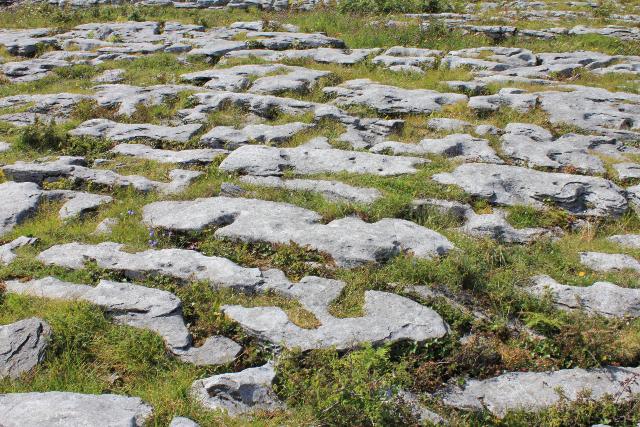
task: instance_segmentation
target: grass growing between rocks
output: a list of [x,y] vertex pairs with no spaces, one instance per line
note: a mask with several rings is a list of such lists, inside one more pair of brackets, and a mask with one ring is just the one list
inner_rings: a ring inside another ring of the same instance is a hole
[[[243,344],[243,353],[232,366],[204,369],[185,364],[168,355],[158,335],[112,323],[100,309],[83,303],[59,302],[6,294],[0,288],[0,325],[31,316],[41,316],[53,326],[53,338],[44,363],[22,379],[0,381],[0,392],[63,390],[90,393],[114,393],[140,396],[156,410],[149,425],[166,426],[174,415],[188,416],[204,426],[232,425],[414,425],[416,421],[406,406],[394,398],[399,389],[417,392],[425,405],[450,418],[451,425],[631,425],[640,421],[639,399],[623,404],[612,398],[597,403],[585,395],[574,404],[564,403],[537,414],[511,413],[502,421],[486,413],[471,414],[440,407],[430,393],[469,377],[488,378],[506,371],[528,371],[612,365],[637,366],[640,361],[640,321],[608,319],[558,311],[547,298],[534,298],[525,291],[532,276],[546,273],[562,284],[587,286],[597,281],[609,281],[625,287],[638,287],[637,272],[596,273],[579,264],[579,251],[615,252],[640,257],[639,250],[621,249],[605,239],[611,234],[640,233],[638,217],[630,213],[617,220],[594,221],[580,231],[571,231],[576,218],[552,207],[542,212],[520,206],[507,208],[508,220],[516,227],[560,227],[566,234],[556,241],[541,240],[529,245],[505,245],[482,239],[472,239],[452,230],[461,224],[433,211],[416,212],[409,207],[413,199],[434,197],[470,203],[478,214],[492,211],[487,202],[469,197],[457,187],[439,185],[430,179],[434,174],[453,170],[458,162],[433,155],[414,175],[390,177],[325,173],[311,178],[328,179],[380,190],[384,197],[370,205],[329,202],[317,194],[242,185],[238,176],[218,171],[219,161],[198,169],[206,173],[183,193],[169,197],[74,184],[66,180],[46,184],[46,188],[88,190],[113,196],[115,201],[82,220],[63,221],[58,218],[59,203],[42,203],[36,215],[3,238],[3,243],[21,235],[36,236],[40,241],[33,247],[21,248],[16,262],[0,268],[0,281],[54,276],[75,283],[95,284],[101,279],[126,280],[122,273],[101,269],[91,262],[78,271],[44,265],[35,258],[42,250],[61,243],[113,241],[123,243],[128,251],[170,248],[195,249],[208,256],[223,256],[245,267],[279,268],[294,282],[309,274],[346,281],[345,289],[329,310],[336,317],[363,316],[364,291],[377,290],[405,295],[435,309],[452,326],[449,337],[419,344],[401,344],[343,352],[330,350],[306,352],[285,351],[279,360],[276,390],[290,410],[233,419],[205,410],[188,395],[194,379],[259,365],[272,355],[222,314],[221,305],[278,306],[301,328],[315,328],[319,321],[298,303],[276,295],[248,295],[199,283],[185,284],[163,277],[142,277],[135,280],[142,285],[170,291],[182,300],[185,320],[197,344],[212,334],[223,334]],[[327,255],[294,245],[232,242],[215,238],[215,228],[178,236],[147,228],[141,221],[144,205],[162,199],[188,200],[218,195],[223,181],[239,185],[248,191],[246,197],[289,203],[319,212],[326,223],[353,214],[371,223],[389,217],[407,219],[446,235],[458,248],[440,260],[420,260],[404,253],[379,266],[367,265],[351,270],[336,268]],[[489,39],[446,30],[439,24],[424,32],[414,20],[401,29],[369,24],[372,16],[328,11],[277,14],[242,11],[183,10],[159,7],[122,6],[81,9],[63,9],[33,5],[0,15],[0,28],[49,26],[63,30],[85,22],[140,20],[178,21],[216,27],[240,20],[273,19],[302,26],[302,31],[322,31],[345,40],[350,47],[388,47],[401,44],[447,50],[490,45]],[[0,125],[0,137],[15,145],[0,157],[2,164],[56,154],[83,155],[89,159],[108,158],[104,167],[165,182],[172,166],[108,155],[113,142],[67,137],[67,132],[85,120],[101,117],[128,123],[168,124],[180,109],[190,107],[189,91],[159,106],[142,106],[129,118],[90,102],[80,103],[66,123],[39,124],[21,129]],[[0,96],[29,93],[90,92],[92,78],[107,68],[124,68],[127,85],[177,84],[181,74],[213,67],[200,61],[186,66],[170,55],[159,54],[95,67],[75,66],[58,70],[38,82],[0,85]],[[310,101],[327,102],[321,87],[360,77],[400,87],[444,90],[443,80],[471,80],[468,70],[429,70],[425,74],[393,73],[366,62],[349,68],[293,60],[286,63],[331,71],[334,75],[309,93],[286,95]],[[524,121],[545,126],[558,136],[576,129],[550,123],[546,114],[537,108],[525,116],[507,108],[481,118],[462,105],[453,105],[429,116],[408,116],[399,140],[410,142],[441,135],[426,128],[429,117],[448,117],[501,127],[511,122]],[[620,54],[638,54],[637,45],[599,36],[575,36],[550,41],[507,39],[501,45],[524,47],[537,51],[592,50]],[[597,76],[581,72],[565,81],[617,90],[638,91],[631,79],[619,76]],[[242,127],[251,122],[267,122],[229,106],[211,114],[203,132],[214,126]],[[344,128],[335,122],[323,121],[284,144],[295,147],[315,136],[326,136],[333,144]],[[365,4],[394,14],[415,6],[413,2],[350,2],[356,12]],[[120,220],[108,234],[94,235],[95,226],[106,217]],[[292,116],[280,114],[267,123],[312,122],[310,115]],[[427,286],[441,295],[426,300],[410,291],[412,286]],[[347,110],[363,117],[379,114],[356,106]],[[195,139],[185,144],[154,144],[163,148],[196,147]],[[425,2],[418,7],[449,10],[440,2]],[[256,61],[228,61],[227,66]]]

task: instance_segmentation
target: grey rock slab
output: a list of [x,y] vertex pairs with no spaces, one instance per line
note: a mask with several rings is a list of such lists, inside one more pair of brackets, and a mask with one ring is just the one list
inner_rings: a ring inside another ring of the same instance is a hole
[[382,176],[390,176],[417,173],[416,166],[428,162],[424,159],[409,157],[391,156],[369,153],[331,149],[318,149],[301,147],[295,148],[282,148],[250,145],[246,145],[234,150],[220,165],[220,169],[227,172],[237,172],[243,174],[262,176],[280,176],[289,171],[300,175],[309,174],[345,172],[359,174],[365,173]]
[[[238,91],[247,90],[254,93],[275,94],[290,91],[304,92],[314,87],[320,78],[328,76],[331,72],[279,64],[249,64],[226,68],[201,71],[182,75],[181,79],[188,82],[205,83],[205,88],[228,91]],[[252,82],[251,77],[259,77]]]
[[169,426],[170,427],[200,427],[200,425],[190,419],[183,417],[174,417]]
[[537,93],[540,108],[549,114],[550,121],[555,124],[568,124],[587,130],[610,136],[615,136],[622,139],[637,139],[640,132],[640,95],[631,94],[623,92],[612,92],[599,88],[572,85],[563,87],[571,91],[550,91]]
[[247,48],[247,43],[243,41],[236,41],[220,39],[210,38],[197,43],[198,47],[193,49],[188,52],[188,56],[192,57],[199,56],[203,56],[211,58],[219,58],[228,53],[233,51],[245,49]]
[[440,110],[443,106],[465,101],[467,97],[461,94],[445,93],[423,89],[405,89],[376,83],[368,79],[358,79],[345,82],[338,86],[324,88],[323,93],[335,97],[334,103],[344,106],[362,105],[374,109],[382,114],[398,114],[421,113],[428,114]]
[[620,216],[627,210],[628,204],[622,190],[612,182],[602,178],[567,174],[542,172],[515,166],[469,163],[458,166],[453,172],[436,174],[431,178],[442,184],[457,185],[473,196],[485,199],[494,204],[511,206],[526,205],[542,209],[547,202],[579,216]]
[[271,284],[271,289],[281,294],[298,300],[304,308],[314,314],[321,324],[317,329],[303,329],[291,322],[285,312],[277,307],[261,307],[223,306],[224,314],[239,323],[248,334],[264,341],[290,349],[297,348],[304,351],[313,349],[334,348],[341,350],[352,349],[367,343],[377,345],[402,341],[415,341],[420,342],[445,336],[449,329],[447,324],[435,311],[407,298],[386,292],[372,291],[365,291],[364,316],[353,318],[336,318],[329,313],[329,306],[340,294],[345,286],[344,282],[314,277],[305,277],[298,283]]
[[493,163],[500,164],[505,162],[497,155],[487,140],[474,137],[468,134],[451,134],[439,139],[423,139],[417,144],[406,143],[390,141],[380,143],[373,146],[370,151],[378,153],[390,151],[394,154],[415,154],[419,155],[432,154],[437,154],[452,158],[458,158],[465,161]]
[[600,315],[608,317],[640,317],[640,289],[624,288],[608,282],[598,282],[586,287],[562,285],[548,276],[537,276],[532,279],[533,285],[525,289],[530,293],[542,297],[549,294],[553,302],[558,308],[568,310],[579,310],[594,315]]
[[100,206],[111,203],[114,199],[110,196],[81,192],[74,192],[74,194],[64,203],[59,212],[60,218],[64,220],[80,217],[82,217],[88,213],[97,210]]
[[412,209],[418,212],[431,209],[460,221],[463,225],[453,230],[478,238],[489,238],[506,243],[529,243],[545,238],[555,238],[563,233],[558,229],[532,228],[515,228],[507,221],[506,214],[503,210],[496,209],[490,214],[476,214],[470,205],[452,201],[436,199],[417,199],[412,202]]
[[339,202],[370,204],[382,197],[382,193],[378,190],[373,188],[354,187],[344,183],[337,181],[302,179],[282,179],[278,177],[265,177],[243,176],[240,181],[247,184],[261,186],[301,191],[308,191],[318,193],[328,200]]
[[41,201],[43,193],[37,185],[33,183],[26,183],[6,182],[0,184],[0,199],[2,202],[0,205],[0,236],[9,232],[16,226],[34,214]]
[[73,136],[83,136],[97,138],[102,138],[118,142],[128,142],[136,140],[143,140],[167,142],[187,142],[200,130],[202,126],[198,124],[189,124],[173,127],[148,124],[139,124],[119,123],[106,119],[92,119],[82,123],[76,128],[68,132]]
[[419,397],[413,393],[404,390],[400,390],[395,397],[394,402],[407,406],[413,416],[419,423],[419,425],[446,425],[446,422],[443,417],[424,406],[420,401]]
[[6,265],[10,263],[18,257],[15,253],[15,250],[28,245],[32,245],[36,243],[38,239],[24,236],[20,236],[12,241],[3,245],[0,245],[0,265]]
[[274,367],[270,362],[263,366],[254,368],[249,368],[239,372],[222,374],[198,380],[193,383],[191,389],[191,395],[205,407],[212,410],[222,410],[232,417],[257,411],[272,411],[284,408],[284,404],[279,400],[272,387],[276,374]]
[[0,45],[4,46],[11,55],[24,56],[32,56],[36,54],[39,45],[43,45],[56,46],[57,40],[52,37],[47,37],[52,33],[51,29],[45,28],[37,28],[35,29],[4,29],[0,30]]
[[621,159],[625,151],[632,152],[633,149],[627,147],[617,142],[614,138],[567,133],[556,139],[549,134],[545,134],[546,130],[535,125],[516,123],[510,123],[504,129],[505,133],[501,138],[501,145],[503,154],[522,165],[530,167],[541,167],[553,169],[571,168],[580,172],[592,174],[605,172],[604,163],[595,153]]
[[58,94],[45,94],[23,95],[17,95],[0,98],[0,108],[24,108],[27,110],[21,113],[7,114],[2,116],[3,121],[32,124],[35,117],[48,118],[54,117],[58,122],[63,121],[69,117],[79,102],[91,99],[89,95],[66,93],[60,93]]
[[6,142],[0,141],[0,153],[3,153],[9,151],[11,148],[11,144],[10,144]]
[[212,129],[201,137],[200,144],[215,148],[224,148],[233,150],[243,145],[253,143],[275,145],[279,145],[286,142],[292,138],[297,134],[313,127],[313,125],[300,122],[294,122],[281,125],[255,124],[253,125],[248,125],[241,129],[237,129],[229,126],[217,126]]
[[380,51],[380,49],[353,49],[349,50],[332,48],[317,48],[315,49],[289,50],[281,51],[258,49],[237,50],[225,54],[225,58],[247,58],[254,57],[259,58],[264,61],[278,62],[284,60],[309,59],[321,63],[330,63],[342,65],[352,65],[364,61],[367,57]]
[[287,244],[291,242],[330,254],[339,266],[352,267],[371,262],[383,262],[400,253],[409,252],[420,258],[430,258],[447,253],[454,246],[440,234],[409,221],[397,219],[384,219],[374,223],[367,223],[356,217],[348,217],[335,220],[325,225],[321,223],[321,217],[315,212],[289,204],[252,199],[219,197],[184,201],[170,201],[153,203],[145,206],[143,212],[143,221],[149,226],[180,232],[199,231],[212,226],[220,227],[214,233],[215,237],[250,242],[266,242],[274,244]]
[[117,145],[110,151],[115,154],[127,156],[164,163],[184,165],[207,165],[214,161],[216,158],[229,153],[227,150],[215,149],[193,149],[176,151],[172,150],[155,149],[142,144],[130,144],[125,143]]
[[512,66],[536,66],[538,61],[538,56],[528,49],[513,47],[492,46],[484,47],[470,48],[454,51],[450,51],[449,55],[467,58],[481,58],[485,60],[498,62]]
[[93,78],[92,81],[96,83],[115,84],[120,83],[124,80],[124,76],[127,70],[121,69],[111,69],[105,71],[99,75]]
[[266,49],[278,50],[297,49],[305,49],[325,47],[330,48],[344,48],[346,47],[343,41],[336,38],[329,37],[320,33],[306,33],[284,32],[246,32],[247,39],[254,41]]
[[233,360],[241,350],[240,346],[225,337],[210,337],[201,348],[193,347],[191,336],[183,321],[181,300],[174,295],[166,291],[133,284],[101,280],[96,287],[63,282],[52,277],[26,282],[10,281],[5,284],[8,292],[47,298],[70,300],[84,300],[100,307],[112,316],[113,320],[118,323],[155,332],[163,338],[169,350],[183,361],[203,365],[225,364]]
[[180,92],[185,91],[196,91],[201,89],[196,86],[182,85],[158,85],[143,87],[121,84],[105,84],[93,88],[95,92],[93,97],[100,107],[117,109],[118,114],[129,115],[134,113],[139,105],[143,104],[151,106],[162,104],[171,99],[175,99]]
[[108,169],[89,168],[84,166],[85,162],[82,157],[73,157],[63,156],[54,161],[29,163],[19,162],[5,166],[2,169],[5,175],[18,182],[34,182],[40,184],[45,181],[52,181],[65,178],[80,182],[88,182],[98,185],[120,188],[130,187],[142,192],[159,191],[166,194],[179,193],[188,187],[192,181],[202,175],[203,172],[178,169],[173,170],[169,172],[169,182],[162,182],[154,181],[142,176],[134,175],[124,176]]
[[531,412],[545,409],[565,399],[570,402],[576,401],[583,392],[590,391],[590,398],[598,400],[607,395],[615,396],[620,401],[626,401],[632,398],[632,395],[640,392],[640,383],[636,380],[640,373],[640,368],[605,367],[597,369],[568,369],[546,372],[511,372],[485,380],[469,380],[463,388],[454,387],[440,394],[445,405],[461,409],[480,410],[484,409],[501,418],[511,411],[523,410]]
[[624,235],[614,235],[607,238],[608,241],[612,242],[624,247],[636,249],[640,248],[640,234],[626,234]]
[[616,254],[593,252],[580,252],[580,262],[587,267],[595,271],[604,272],[628,270],[632,270],[640,272],[640,262],[630,255],[622,254]]
[[617,163],[613,165],[613,169],[614,168],[618,174],[618,178],[622,180],[635,179],[640,178],[640,164],[627,162],[623,163]]
[[12,82],[17,83],[34,81],[46,77],[54,68],[67,67],[71,65],[69,62],[63,60],[53,59],[44,59],[38,58],[36,59],[29,59],[24,61],[14,62],[8,62],[0,65],[0,69],[5,76]]
[[152,408],[139,398],[107,394],[95,395],[65,392],[46,392],[44,393],[10,393],[0,395],[0,410],[3,426],[8,427],[62,427],[75,426],[98,427],[143,427],[146,420],[152,415]]
[[353,116],[333,105],[306,101],[278,96],[249,93],[241,93],[225,91],[210,91],[205,93],[196,93],[190,99],[195,106],[188,109],[181,110],[177,113],[185,123],[203,123],[207,122],[209,114],[230,106],[235,106],[263,118],[272,119],[280,113],[294,115],[313,113],[315,122],[325,119],[337,121],[346,126],[348,130],[339,138],[357,148],[364,148],[387,137],[390,133],[400,131],[404,122],[398,119],[361,118]]
[[38,259],[48,265],[55,265],[72,269],[83,269],[86,262],[93,261],[101,268],[119,272],[132,279],[148,276],[166,276],[178,279],[185,282],[194,281],[209,281],[215,286],[230,287],[242,290],[252,291],[264,281],[259,269],[243,268],[225,258],[217,257],[208,257],[196,251],[179,249],[150,250],[134,253],[124,252],[122,243],[104,242],[96,245],[72,243],[53,246],[39,254]]
[[497,111],[502,107],[509,107],[516,110],[521,113],[526,113],[535,107],[538,102],[538,96],[527,92],[521,89],[507,88],[502,88],[494,95],[479,96],[471,97],[468,103],[468,107],[480,113],[489,113]]
[[120,221],[116,218],[106,218],[103,220],[97,225],[95,230],[93,234],[108,234],[112,232],[113,227],[117,225]]
[[467,130],[471,129],[473,127],[471,123],[461,120],[457,119],[445,118],[435,118],[428,120],[427,125],[428,128],[435,131],[451,132],[455,132]]
[[[46,350],[51,333],[49,325],[41,319],[33,317],[28,319],[22,320],[8,325],[0,326],[0,378],[10,377],[11,378],[17,378],[22,374],[29,371],[42,361]],[[0,394],[0,403],[2,398]]]

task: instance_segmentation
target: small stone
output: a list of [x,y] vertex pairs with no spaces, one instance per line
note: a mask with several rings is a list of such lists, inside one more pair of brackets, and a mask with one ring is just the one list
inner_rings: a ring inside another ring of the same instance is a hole
[[[0,326],[0,379],[7,377],[12,378],[17,378],[22,374],[31,370],[39,363],[43,360],[51,332],[49,325],[41,319],[33,317],[33,318],[22,320],[12,324]],[[0,408],[2,408],[2,395],[0,395]],[[0,410],[3,416],[8,413]]]
[[250,413],[256,411],[272,411],[283,409],[284,405],[278,398],[272,389],[272,385],[276,375],[274,368],[270,362],[263,366],[254,368],[249,368],[237,373],[222,374],[195,381],[192,386],[191,393],[194,398],[207,408],[213,410],[222,410],[232,417]]
[[15,250],[24,246],[31,245],[35,244],[38,239],[24,236],[20,236],[11,242],[0,246],[0,265],[6,265],[11,263],[18,256],[15,254]]

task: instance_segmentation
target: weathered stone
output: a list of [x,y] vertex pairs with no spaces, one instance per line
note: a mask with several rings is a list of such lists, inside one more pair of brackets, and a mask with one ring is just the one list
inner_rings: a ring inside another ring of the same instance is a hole
[[119,220],[116,218],[106,218],[100,222],[96,227],[94,234],[108,234],[112,232],[113,227],[119,224]]
[[375,64],[382,65],[388,68],[395,67],[419,67],[420,69],[423,67],[430,67],[434,65],[437,57],[441,55],[443,51],[415,48],[410,48],[399,46],[395,46],[388,49],[381,55],[376,56],[371,60]]
[[339,86],[323,88],[324,93],[335,97],[334,103],[344,106],[362,105],[373,109],[382,114],[401,114],[418,113],[429,114],[439,110],[444,106],[468,100],[466,96],[461,94],[445,93],[423,89],[404,89],[375,83],[368,79],[348,80]]
[[533,286],[525,289],[529,292],[540,297],[550,294],[553,302],[558,308],[568,310],[580,310],[590,314],[602,315],[608,317],[640,317],[640,289],[623,288],[608,282],[597,282],[588,287],[562,285],[548,276],[538,276],[533,278]]
[[138,328],[150,330],[159,334],[164,340],[170,351],[182,360],[200,365],[213,365],[230,363],[241,350],[239,345],[223,337],[210,337],[201,348],[193,347],[191,336],[184,323],[180,299],[166,291],[130,284],[103,280],[95,287],[64,282],[51,277],[46,278],[27,282],[10,281],[5,284],[8,292],[47,298],[70,300],[83,300],[99,306],[112,316],[115,322]]
[[4,46],[11,55],[26,56],[32,56],[36,54],[39,45],[50,46],[56,46],[57,40],[52,37],[47,37],[52,31],[47,28],[37,28],[35,29],[4,29],[0,30],[0,45]]
[[95,93],[93,97],[100,107],[117,109],[118,113],[124,115],[130,115],[134,113],[139,105],[143,104],[150,106],[162,104],[171,99],[176,98],[179,93],[183,91],[199,90],[198,86],[180,85],[159,85],[142,87],[120,84],[108,84],[94,87]]
[[76,128],[70,131],[69,134],[75,136],[84,136],[96,138],[102,138],[118,142],[128,142],[136,140],[143,140],[167,142],[187,142],[199,131],[202,126],[198,124],[189,124],[175,127],[146,124],[139,124],[119,123],[105,119],[92,119],[82,123]]
[[34,214],[41,201],[42,196],[42,192],[36,184],[30,183],[5,182],[0,184],[0,200],[3,200],[0,204],[0,236],[9,232],[16,226]]
[[[189,82],[205,83],[205,87],[216,90],[233,91],[247,90],[254,93],[269,94],[275,94],[290,91],[304,92],[314,87],[320,78],[330,75],[328,71],[315,70],[302,67],[289,66],[280,64],[250,64],[226,68],[201,71],[182,75],[182,79]],[[250,77],[259,77],[253,83]]]
[[240,372],[215,375],[211,377],[195,381],[192,386],[191,391],[192,396],[204,406],[213,410],[222,410],[232,417],[257,411],[271,411],[283,409],[284,405],[278,398],[273,390],[272,385],[276,375],[274,367],[270,362],[260,367],[246,369]]
[[344,65],[352,65],[364,61],[367,57],[380,51],[380,49],[355,49],[347,50],[331,48],[318,48],[314,49],[308,49],[279,51],[258,49],[240,50],[233,51],[225,54],[225,58],[242,58],[257,57],[264,61],[269,61],[276,62],[284,60],[309,59],[321,63],[330,63]]
[[217,126],[213,128],[203,136],[200,141],[201,144],[215,148],[224,148],[233,150],[243,145],[253,143],[275,145],[279,145],[289,140],[297,134],[305,130],[310,129],[313,125],[297,122],[293,122],[281,125],[271,125],[263,124],[247,125],[242,129],[238,129],[228,126]]
[[88,95],[65,93],[49,94],[17,95],[0,98],[0,108],[24,108],[27,110],[21,113],[7,114],[0,116],[0,120],[9,122],[19,126],[23,125],[33,124],[36,117],[41,119],[45,122],[55,119],[58,122],[66,120],[79,102],[91,99]]
[[16,62],[10,62],[0,65],[2,72],[10,81],[15,83],[35,81],[50,75],[50,71],[59,67],[66,67],[72,65],[68,62],[63,60],[37,58]]
[[291,322],[285,312],[277,307],[261,307],[223,306],[224,314],[238,322],[248,334],[264,341],[289,348],[297,348],[305,350],[335,347],[339,350],[351,349],[366,343],[377,345],[407,340],[421,342],[429,339],[440,338],[448,333],[448,326],[436,312],[411,300],[401,296],[383,292],[365,291],[364,317],[336,318],[329,313],[329,307],[332,301],[339,297],[345,285],[343,282],[315,277],[306,277],[294,285],[283,278],[282,283],[274,283],[269,289],[299,301],[303,307],[314,315],[321,324],[317,329],[303,329]]
[[527,67],[537,65],[538,57],[531,51],[523,48],[511,47],[491,46],[487,47],[468,48],[449,52],[449,55],[467,58],[481,58],[484,60],[496,62],[513,66]]
[[169,150],[155,149],[142,144],[119,144],[110,151],[115,154],[122,155],[164,163],[184,165],[192,165],[196,164],[205,165],[211,163],[218,157],[229,153],[227,150],[215,149],[195,149],[175,151]]
[[614,168],[618,174],[618,178],[622,180],[635,179],[640,178],[640,164],[634,163],[618,163],[613,165],[613,169]]
[[121,83],[124,79],[124,75],[126,74],[126,70],[122,69],[111,69],[105,71],[99,75],[93,78],[92,81],[97,83],[114,84]]
[[95,395],[66,392],[47,392],[45,393],[10,393],[0,395],[0,413],[3,414],[2,421],[4,427],[40,427],[44,426],[53,427],[83,426],[90,427],[118,426],[127,427],[142,427],[153,412],[151,407],[138,398],[107,394]]
[[287,189],[301,191],[308,191],[318,193],[328,200],[339,202],[370,204],[383,196],[377,189],[372,188],[354,187],[338,181],[299,179],[291,179],[285,180],[278,177],[264,177],[244,176],[240,178],[241,182],[252,185]]
[[[82,217],[88,213],[97,210],[100,206],[111,203],[114,199],[110,196],[102,195],[90,193],[70,191],[65,191],[60,195],[67,200],[60,209],[59,213],[60,219],[65,220],[75,218]],[[54,192],[48,192],[46,197],[53,198],[57,198]],[[51,193],[54,193],[53,197]]]
[[594,252],[580,252],[580,261],[582,264],[595,271],[604,272],[628,270],[632,270],[640,272],[640,262],[630,255],[622,254],[614,254]]
[[167,276],[187,282],[192,281],[209,281],[214,286],[230,287],[250,292],[263,283],[263,278],[259,269],[243,268],[225,258],[205,256],[198,252],[192,250],[174,249],[150,250],[136,253],[130,253],[122,250],[123,245],[111,242],[104,242],[96,245],[90,245],[75,243],[56,245],[40,253],[38,259],[48,265],[54,265],[74,269],[83,269],[86,262],[95,262],[99,268],[120,272],[132,279],[136,279],[146,276]]
[[501,88],[496,95],[479,96],[471,97],[468,104],[469,108],[473,109],[480,113],[487,113],[494,112],[503,107],[510,107],[522,113],[526,113],[537,105],[538,99],[538,95],[529,93],[524,90],[511,88]]
[[599,400],[606,395],[615,396],[618,401],[627,401],[640,391],[640,386],[636,380],[640,372],[640,368],[607,367],[596,369],[568,369],[546,372],[511,372],[486,380],[470,380],[463,388],[455,387],[444,391],[441,396],[445,405],[462,409],[481,410],[485,409],[499,417],[503,417],[510,411],[534,411],[541,410],[556,404],[565,399],[571,403],[585,392],[590,391],[590,399]]
[[626,150],[632,153],[632,149],[618,143],[615,139],[606,137],[581,135],[568,133],[554,140],[551,134],[539,126],[529,124],[511,123],[505,127],[505,133],[501,139],[503,153],[510,158],[528,167],[541,167],[555,169],[569,168],[586,173],[605,173],[603,161],[593,153],[620,158]]
[[436,174],[432,178],[439,183],[457,185],[473,196],[483,198],[496,205],[527,205],[542,209],[548,203],[580,216],[619,216],[627,210],[628,204],[620,188],[604,178],[555,173],[542,172],[514,166],[473,163],[461,165],[452,172]]
[[365,173],[383,176],[390,176],[414,173],[418,170],[414,166],[426,163],[426,160],[413,157],[388,156],[376,154],[334,149],[283,148],[250,145],[246,145],[232,152],[220,165],[220,170],[260,176],[280,176],[289,170],[296,174],[310,174],[343,172],[359,174]]
[[3,141],[0,141],[0,153],[3,153],[9,151],[11,148],[11,144],[8,143]]
[[184,201],[155,202],[144,207],[143,220],[147,225],[180,232],[199,231],[211,226],[220,227],[214,232],[215,237],[252,242],[262,241],[274,244],[287,244],[291,242],[330,254],[339,266],[352,267],[371,262],[383,262],[403,252],[410,252],[418,258],[432,258],[446,253],[453,248],[452,244],[440,234],[409,221],[398,219],[384,219],[374,223],[367,223],[356,217],[348,217],[335,220],[327,224],[322,224],[320,215],[312,211],[288,204],[252,199],[216,197]]
[[627,234],[623,235],[614,235],[607,238],[607,240],[615,243],[619,245],[624,247],[636,249],[640,248],[640,234]]
[[[11,378],[17,378],[22,374],[29,371],[42,361],[46,350],[51,332],[49,325],[41,319],[35,317],[28,319],[19,321],[8,325],[0,326],[0,378],[10,377]],[[0,394],[0,407],[2,407],[2,398]],[[0,413],[7,414],[1,410]]]
[[248,32],[246,35],[247,39],[254,41],[266,49],[278,50],[297,49],[304,49],[325,47],[332,48],[344,48],[346,47],[343,41],[335,38],[329,37],[320,33],[305,33],[283,32]]
[[38,239],[24,236],[20,236],[12,241],[3,245],[0,245],[0,265],[6,265],[12,262],[17,256],[14,251],[20,248],[28,245],[32,245],[36,243]]
[[83,157],[74,157],[62,156],[57,160],[39,163],[33,163],[17,162],[12,165],[7,165],[2,168],[5,175],[18,182],[34,182],[40,184],[45,181],[51,181],[66,178],[81,182],[88,182],[103,186],[124,188],[131,187],[141,192],[158,191],[169,194],[182,192],[194,179],[200,176],[203,172],[178,169],[170,171],[169,176],[170,181],[165,183],[151,180],[145,177],[136,175],[122,176],[110,170],[86,167]]
[[439,139],[423,139],[418,144],[404,143],[392,141],[383,142],[376,145],[369,150],[378,153],[389,150],[394,154],[435,154],[442,155],[446,157],[457,158],[467,161],[472,161],[492,163],[505,163],[497,155],[487,140],[473,137],[468,134],[452,134]]
[[451,132],[455,132],[467,130],[471,129],[472,127],[471,123],[462,120],[447,118],[432,118],[427,123],[427,127],[432,130],[436,131]]
[[479,238],[489,238],[506,243],[529,243],[545,238],[554,238],[562,234],[561,229],[529,228],[515,228],[507,221],[506,214],[503,210],[496,209],[490,214],[476,214],[470,205],[452,201],[433,199],[420,199],[412,201],[412,208],[418,212],[428,213],[429,208],[463,223],[461,227],[455,228],[456,231]]

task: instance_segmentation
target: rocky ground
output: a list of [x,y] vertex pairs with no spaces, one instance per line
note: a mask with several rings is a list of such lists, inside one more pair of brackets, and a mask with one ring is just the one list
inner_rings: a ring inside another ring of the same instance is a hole
[[0,17],[0,426],[435,425],[636,426],[640,421],[640,6],[636,1],[528,1],[467,3],[345,0],[339,2],[250,0],[149,1],[121,4],[91,0],[52,1],[48,4],[5,1]]

